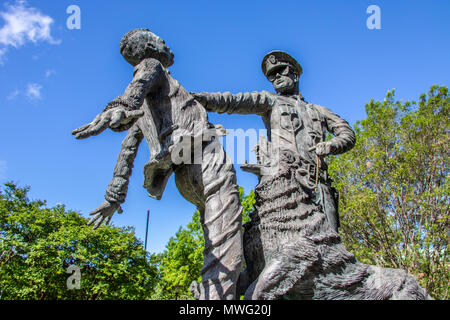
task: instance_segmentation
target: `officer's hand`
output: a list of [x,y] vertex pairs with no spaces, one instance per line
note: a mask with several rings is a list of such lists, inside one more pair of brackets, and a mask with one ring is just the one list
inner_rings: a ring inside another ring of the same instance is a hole
[[100,134],[103,131],[108,128],[115,128],[121,125],[126,124],[136,118],[140,117],[145,113],[141,110],[137,110],[129,111],[122,107],[117,107],[105,111],[95,117],[93,121],[90,123],[72,131],[72,133],[76,139],[83,139]]
[[314,147],[309,150],[310,151],[315,151],[315,153],[319,156],[326,156],[330,154],[331,152],[332,145],[328,140],[327,142],[323,142],[319,143]]
[[106,220],[106,222],[107,226],[110,222],[114,213],[118,210],[118,214],[123,212],[119,202],[110,202],[106,200],[98,207],[98,208],[90,213],[90,215],[94,215],[93,216],[88,223],[88,225],[90,225],[94,223],[93,229],[95,230],[96,229],[100,226],[102,222]]

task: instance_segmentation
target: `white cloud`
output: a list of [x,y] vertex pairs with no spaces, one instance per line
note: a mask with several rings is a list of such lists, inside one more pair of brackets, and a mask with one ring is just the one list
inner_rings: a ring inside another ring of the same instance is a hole
[[45,77],[48,78],[52,75],[56,74],[56,71],[54,70],[47,70],[45,74]]
[[4,55],[9,47],[13,47],[18,48],[29,42],[35,43],[40,42],[47,42],[51,44],[58,44],[61,42],[53,38],[51,34],[51,26],[54,21],[51,17],[43,14],[38,9],[28,6],[27,2],[23,0],[17,0],[15,4],[5,4],[6,11],[0,11],[0,17],[4,20],[4,24],[0,29],[0,58]]
[[20,93],[20,90],[16,89],[7,96],[7,100],[12,100],[16,98]]
[[[13,100],[20,96],[25,96],[30,99],[33,100],[39,100],[42,98],[41,91],[43,87],[40,83],[32,82],[27,84],[25,88],[13,90],[6,98],[8,100]],[[45,77],[49,77],[54,74],[56,74],[56,70],[47,70],[45,74]]]
[[31,83],[27,85],[26,95],[27,97],[33,100],[36,100],[41,99],[41,92],[42,86],[36,83]]

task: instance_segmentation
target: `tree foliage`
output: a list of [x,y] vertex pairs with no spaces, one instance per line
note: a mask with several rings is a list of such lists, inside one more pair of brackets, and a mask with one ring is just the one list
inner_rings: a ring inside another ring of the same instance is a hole
[[[148,259],[141,242],[137,240],[132,229],[103,226],[96,231],[86,225],[87,220],[75,212],[66,210],[64,206],[59,205],[53,208],[46,208],[43,200],[30,201],[27,197],[29,188],[21,188],[12,183],[6,183],[4,189],[0,191],[0,299],[141,299],[150,295],[157,280],[157,269]],[[68,290],[67,281],[71,274],[66,273],[69,265],[75,265],[81,269],[80,289]]]
[[[30,187],[21,188],[12,183],[6,183],[0,194],[0,299],[176,299],[193,299],[188,287],[194,281],[201,281],[200,273],[203,263],[204,237],[199,212],[195,212],[190,223],[184,228],[180,228],[176,235],[170,239],[163,253],[149,255],[143,250],[141,242],[135,238],[133,229],[103,226],[96,230],[86,225],[87,220],[74,211],[69,211],[62,205],[47,209],[45,201],[37,200],[30,201],[27,196]],[[72,275],[66,271],[72,265],[79,267],[81,272],[80,289],[69,289],[67,285],[68,278]],[[243,212],[244,222],[249,221],[248,214],[253,210],[254,196],[253,191],[245,197],[240,187],[240,197],[244,208]]]
[[192,220],[185,229],[180,227],[174,237],[170,238],[165,251],[157,256],[160,278],[155,292],[152,297],[154,299],[174,300],[179,299],[194,299],[189,291],[189,285],[194,281],[201,282],[200,272],[203,264],[203,252],[204,244],[203,231],[200,222],[200,215],[197,210],[193,215]]
[[448,236],[449,228],[449,202],[450,186],[448,178],[449,168],[449,144],[450,122],[448,89],[444,87],[432,86],[428,93],[420,96],[419,103],[395,101],[394,91],[388,92],[383,102],[371,100],[366,106],[367,119],[356,123],[355,130],[358,142],[350,152],[331,158],[329,167],[334,183],[340,194],[341,236],[346,247],[353,252],[360,261],[386,267],[401,268],[414,275],[423,287],[434,297],[440,299],[447,299],[449,286]]

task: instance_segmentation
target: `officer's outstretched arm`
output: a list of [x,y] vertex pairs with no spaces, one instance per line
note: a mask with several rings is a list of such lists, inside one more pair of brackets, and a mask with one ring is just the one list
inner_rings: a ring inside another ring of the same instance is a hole
[[95,210],[89,214],[93,216],[88,223],[88,225],[94,224],[94,229],[98,228],[105,219],[107,225],[116,211],[120,213],[122,212],[120,205],[125,201],[130,177],[132,173],[133,164],[140,144],[142,142],[143,136],[142,132],[136,123],[130,128],[128,133],[122,143],[121,151],[120,151],[114,171],[113,178],[109,184],[105,196],[105,201]]
[[237,114],[254,114],[263,115],[268,112],[274,103],[274,98],[272,98],[268,92],[263,91],[261,92],[251,92],[232,94],[229,92],[219,93],[209,93],[205,92],[197,93],[192,93],[195,99],[201,103],[207,111],[211,111],[220,113]]

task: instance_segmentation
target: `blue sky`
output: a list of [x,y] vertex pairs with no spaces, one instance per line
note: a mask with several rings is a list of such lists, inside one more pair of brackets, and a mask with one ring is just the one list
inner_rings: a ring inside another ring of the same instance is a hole
[[[382,100],[388,90],[395,88],[397,98],[414,101],[433,84],[449,86],[450,70],[450,42],[449,1],[380,0],[364,1],[233,1],[151,1],[137,0],[119,1],[59,0],[21,1],[9,0],[0,4],[0,183],[12,180],[22,185],[31,185],[31,198],[47,199],[49,207],[61,203],[85,216],[102,202],[105,190],[110,180],[122,140],[126,133],[115,133],[109,130],[96,137],[77,142],[71,134],[72,130],[92,120],[110,100],[122,93],[132,77],[132,67],[121,57],[118,48],[121,37],[132,28],[145,27],[162,37],[175,54],[175,63],[170,69],[172,74],[188,91],[274,91],[260,70],[261,60],[267,52],[277,49],[286,51],[298,60],[304,69],[299,88],[307,101],[328,107],[352,124],[365,117],[364,105],[372,98]],[[179,227],[189,223],[195,207],[180,196],[172,178],[162,199],[158,202],[148,197],[143,186],[143,168],[148,159],[149,149],[144,142],[138,152],[123,215],[114,215],[113,224],[119,226],[130,225],[136,227],[136,236],[143,240],[145,233],[146,211],[150,210],[148,251],[160,252]],[[263,129],[260,117],[210,114],[210,122],[232,129]],[[374,4],[381,8],[381,30],[369,30],[366,25],[368,6]],[[76,4],[81,10],[81,30],[68,30],[66,7]],[[256,178],[236,167],[238,182],[248,193],[257,183]]]

